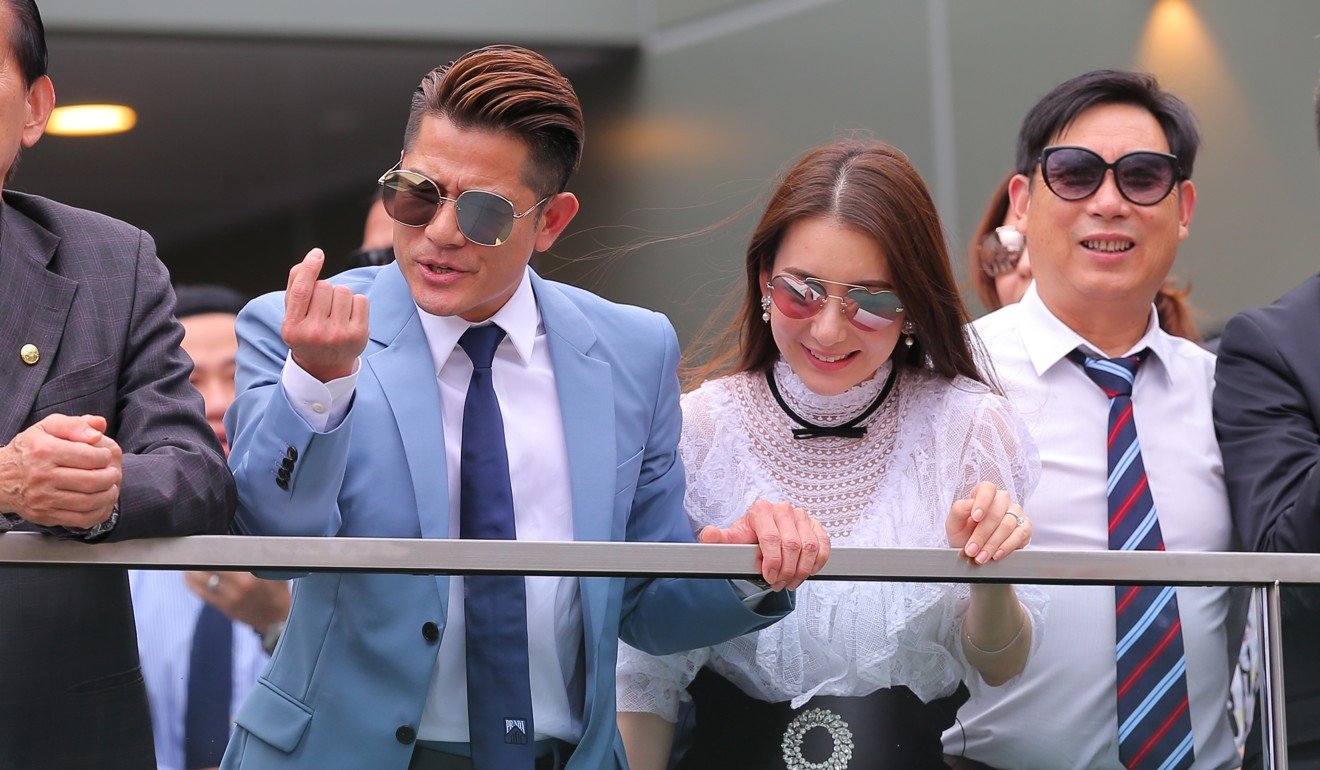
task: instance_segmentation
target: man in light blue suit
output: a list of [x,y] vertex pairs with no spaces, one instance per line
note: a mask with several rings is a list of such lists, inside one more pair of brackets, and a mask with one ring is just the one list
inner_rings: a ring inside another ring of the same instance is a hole
[[[677,341],[668,320],[657,313],[610,303],[585,291],[543,280],[527,267],[532,253],[549,248],[577,212],[579,202],[564,188],[579,159],[583,133],[580,107],[569,83],[539,53],[496,45],[473,52],[427,75],[415,93],[400,162],[380,179],[386,208],[394,220],[396,263],[318,280],[324,256],[315,249],[290,274],[288,291],[254,300],[239,317],[238,398],[226,417],[240,499],[237,529],[260,535],[618,541],[690,541],[678,441]],[[766,590],[722,580],[316,574],[295,580],[293,611],[272,661],[241,711],[224,768],[269,767],[528,770],[626,767],[615,724],[614,671],[618,638],[655,654],[708,645],[766,626],[792,608],[789,591],[825,563],[829,539],[801,508],[759,502],[729,530],[704,529],[703,542],[760,543]]]

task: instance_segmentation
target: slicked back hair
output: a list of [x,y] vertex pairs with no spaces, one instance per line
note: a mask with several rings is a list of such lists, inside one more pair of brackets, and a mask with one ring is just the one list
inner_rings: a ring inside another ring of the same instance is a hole
[[447,119],[460,128],[515,134],[528,144],[529,159],[522,181],[541,197],[565,191],[570,177],[579,165],[586,131],[579,101],[571,83],[541,54],[518,46],[492,45],[473,51],[425,75],[414,93],[404,140],[405,151],[413,144],[425,116]]
[[1105,104],[1127,104],[1146,109],[1160,124],[1171,152],[1178,157],[1179,180],[1190,179],[1200,140],[1194,117],[1185,103],[1175,95],[1162,89],[1153,75],[1121,70],[1096,70],[1073,78],[1057,86],[1033,106],[1026,116],[1018,136],[1016,151],[1016,172],[1031,177],[1045,147],[1089,108]]
[[11,18],[11,24],[8,35],[8,43],[20,67],[26,86],[30,86],[38,79],[48,73],[48,53],[43,23],[35,0],[7,0],[6,4]]

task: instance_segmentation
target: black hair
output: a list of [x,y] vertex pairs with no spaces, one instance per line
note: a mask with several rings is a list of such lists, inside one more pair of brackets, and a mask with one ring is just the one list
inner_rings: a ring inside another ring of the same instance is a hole
[[175,317],[180,319],[192,316],[210,313],[223,313],[237,315],[245,306],[247,299],[243,294],[231,288],[219,285],[206,284],[180,285],[175,288],[176,300]]
[[1190,179],[1200,139],[1193,115],[1187,105],[1175,95],[1162,89],[1153,75],[1121,70],[1096,70],[1073,78],[1057,86],[1034,105],[1025,117],[1017,139],[1016,156],[1016,171],[1030,178],[1039,160],[1043,149],[1085,111],[1094,106],[1105,104],[1127,104],[1143,108],[1152,114],[1162,128],[1171,152],[1178,157],[1179,180]]
[[9,31],[9,44],[23,74],[25,85],[30,87],[34,82],[48,73],[48,53],[43,23],[35,0],[8,0],[9,9],[14,21]]

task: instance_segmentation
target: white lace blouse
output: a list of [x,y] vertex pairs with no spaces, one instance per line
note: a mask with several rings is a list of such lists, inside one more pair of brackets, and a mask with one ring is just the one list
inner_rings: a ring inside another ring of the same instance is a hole
[[[981,480],[1006,488],[1015,502],[1025,499],[1039,476],[1039,458],[1025,427],[1006,400],[968,379],[945,380],[927,371],[902,370],[883,406],[863,423],[869,428],[864,438],[793,439],[794,424],[773,399],[762,373],[741,373],[706,382],[681,400],[684,420],[680,451],[687,475],[686,507],[695,529],[734,522],[757,499],[794,502],[820,520],[837,546],[948,547],[944,524],[951,504]],[[797,591],[795,611],[773,626],[713,647],[656,658],[621,643],[617,681],[619,712],[654,712],[673,722],[686,687],[705,664],[755,698],[771,702],[791,701],[794,709],[816,694],[862,696],[885,687],[905,685],[925,702],[951,693],[963,678],[975,675],[961,653],[960,632],[970,593],[967,585],[920,583],[811,581]],[[782,360],[774,368],[782,398],[802,417],[817,424],[839,425],[863,411],[878,394],[889,374],[888,363],[870,380],[834,397],[813,394]],[[1018,594],[1038,630],[1046,598],[1041,592],[1019,586]]]

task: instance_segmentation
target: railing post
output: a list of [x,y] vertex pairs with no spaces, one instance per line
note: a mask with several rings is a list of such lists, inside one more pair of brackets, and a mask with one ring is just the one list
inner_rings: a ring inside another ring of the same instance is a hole
[[1257,602],[1258,606],[1263,670],[1261,695],[1262,741],[1262,750],[1267,770],[1288,770],[1288,761],[1283,670],[1281,599],[1280,583],[1276,581],[1261,587]]

